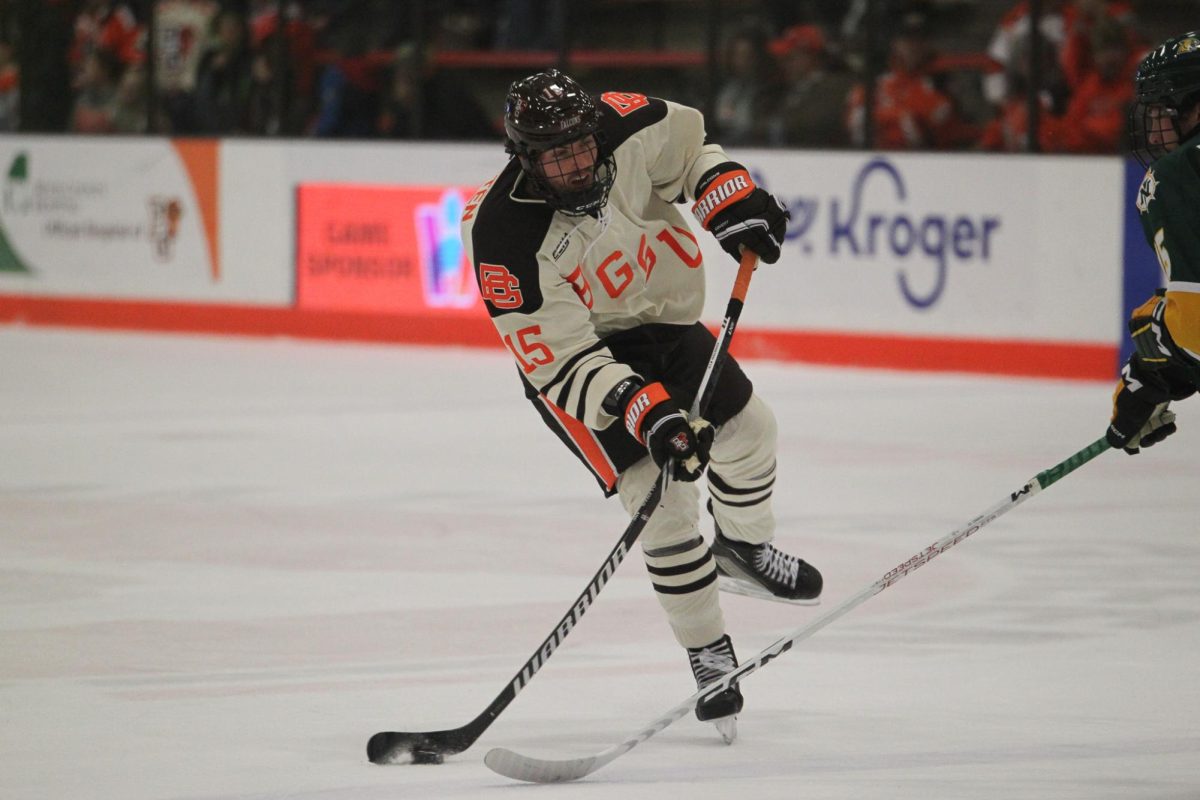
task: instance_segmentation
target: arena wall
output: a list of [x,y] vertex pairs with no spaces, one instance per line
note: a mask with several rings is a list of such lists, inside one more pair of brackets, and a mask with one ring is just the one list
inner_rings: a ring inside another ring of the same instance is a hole
[[[475,187],[504,163],[500,148],[477,145],[86,138],[17,136],[0,139],[3,195],[0,199],[0,321],[11,323],[499,347],[458,240],[458,220]],[[1138,175],[1119,158],[739,150],[758,181],[786,201],[794,218],[780,263],[759,269],[735,344],[739,356],[840,365],[1107,380],[1115,373],[1122,344],[1124,309],[1155,286],[1156,270],[1139,257],[1129,195]],[[706,321],[719,323],[736,266],[704,232],[692,231],[706,258]]]

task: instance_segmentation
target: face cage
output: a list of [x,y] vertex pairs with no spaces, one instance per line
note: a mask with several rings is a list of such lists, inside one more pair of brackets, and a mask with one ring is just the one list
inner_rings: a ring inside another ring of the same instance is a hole
[[1183,132],[1179,130],[1179,110],[1160,103],[1149,103],[1139,101],[1131,107],[1128,119],[1129,124],[1128,128],[1131,150],[1138,162],[1147,169],[1156,161],[1170,153],[1172,149],[1162,143],[1152,143],[1149,138],[1152,131],[1161,131],[1165,126],[1173,130],[1176,137],[1176,144],[1183,141]]
[[550,161],[548,165],[543,165],[538,158],[539,151],[530,151],[521,157],[522,165],[535,191],[555,209],[568,216],[581,216],[598,211],[605,205],[616,176],[615,157],[603,154],[599,137],[593,133],[591,137],[594,160],[591,185],[583,189],[572,191],[554,186],[548,178],[568,175],[572,170],[563,168],[564,164],[571,160],[570,156]]

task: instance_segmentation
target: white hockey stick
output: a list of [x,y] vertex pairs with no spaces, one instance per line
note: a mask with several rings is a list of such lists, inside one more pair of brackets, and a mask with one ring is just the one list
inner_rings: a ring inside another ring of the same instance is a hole
[[702,701],[724,690],[818,631],[976,532],[984,526],[1110,448],[1105,438],[1101,438],[1053,467],[1040,473],[1004,500],[891,570],[880,579],[829,612],[779,639],[718,681],[711,683],[620,743],[588,757],[561,760],[532,758],[504,748],[494,748],[487,753],[484,760],[488,767],[499,774],[517,780],[540,783],[573,781],[593,773],[659,732],[690,712]]

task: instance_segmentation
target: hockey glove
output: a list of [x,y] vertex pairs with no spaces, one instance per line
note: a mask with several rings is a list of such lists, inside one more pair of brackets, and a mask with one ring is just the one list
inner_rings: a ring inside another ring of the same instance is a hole
[[758,254],[762,262],[770,264],[778,261],[787,223],[792,216],[780,200],[756,185],[744,166],[733,162],[725,162],[707,171],[698,182],[695,194],[697,200],[691,210],[704,229],[714,234],[723,249],[736,260],[740,260],[742,248],[746,248]]
[[1113,415],[1105,436],[1112,447],[1122,449],[1129,455],[1137,455],[1142,447],[1150,447],[1176,432],[1175,414],[1167,408],[1172,396],[1156,374],[1139,369],[1136,355],[1122,371],[1122,377],[1113,396]]
[[1121,379],[1114,394],[1112,419],[1106,437],[1111,446],[1124,449],[1127,454],[1136,455],[1141,447],[1150,447],[1176,432],[1175,414],[1167,409],[1169,402],[1184,399],[1195,393],[1200,379],[1194,363],[1175,344],[1163,320],[1165,305],[1161,291],[1133,312],[1129,325],[1135,351],[1121,373]]
[[654,461],[660,468],[670,462],[673,478],[687,482],[697,481],[708,463],[714,428],[702,418],[689,422],[684,414],[674,403],[664,386],[658,382],[645,385],[636,377],[621,382],[610,394],[605,406],[620,411],[627,430],[637,441],[645,446]]

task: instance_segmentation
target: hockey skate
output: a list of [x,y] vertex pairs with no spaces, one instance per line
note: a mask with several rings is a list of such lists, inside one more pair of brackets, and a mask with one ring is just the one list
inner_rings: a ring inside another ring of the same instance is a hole
[[716,560],[719,589],[730,593],[800,605],[816,605],[822,589],[823,581],[818,570],[800,559],[780,551],[769,542],[755,545],[730,539],[723,534],[718,526],[710,549]]
[[[729,636],[725,636],[704,647],[687,649],[690,664],[699,690],[739,666]],[[736,715],[743,708],[743,697],[738,686],[734,684],[716,695],[703,701],[696,706],[695,712],[699,721],[712,721],[726,744],[732,744],[737,735]]]

